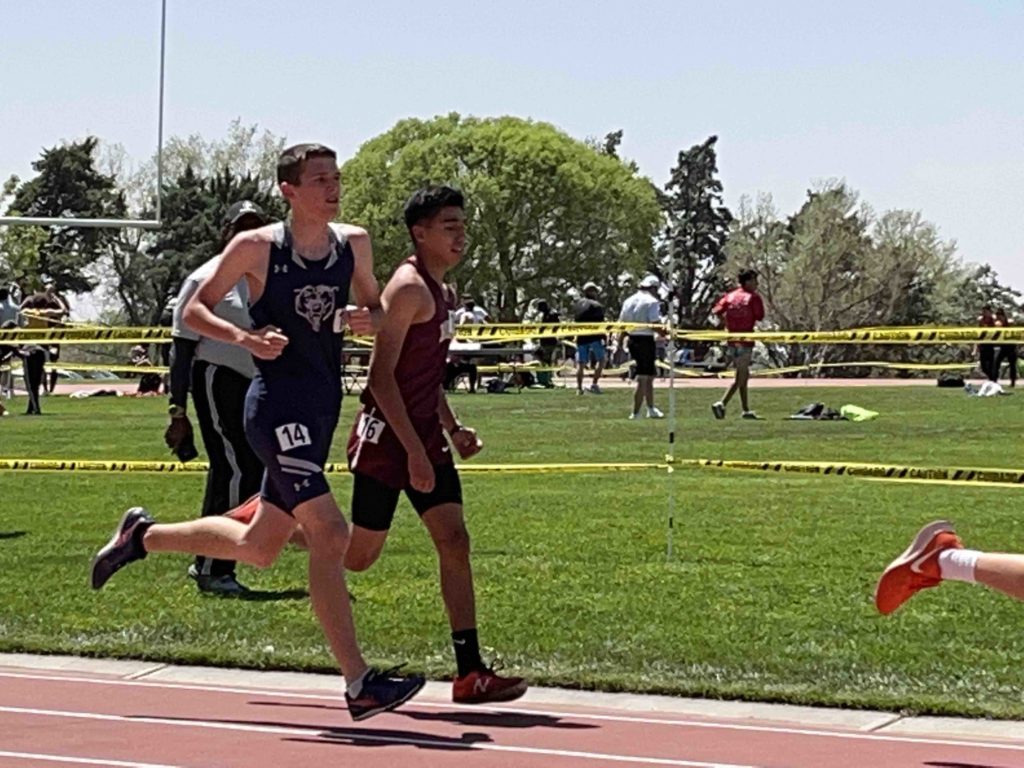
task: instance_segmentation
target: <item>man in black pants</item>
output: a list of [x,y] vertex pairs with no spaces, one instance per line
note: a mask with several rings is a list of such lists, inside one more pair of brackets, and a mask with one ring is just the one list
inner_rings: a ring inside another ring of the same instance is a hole
[[[653,382],[656,374],[656,351],[655,330],[651,328],[636,328],[629,331],[629,352],[636,366],[636,387],[633,406],[629,419],[633,420],[641,418],[641,408],[645,401],[647,407],[646,414],[648,418],[663,418],[663,414],[654,404]],[[647,275],[640,282],[637,291],[626,299],[620,312],[619,321],[625,323],[638,323],[656,325],[661,322],[660,303],[657,294],[661,282],[655,275]],[[626,333],[622,333],[619,337],[620,345]]]
[[[28,397],[28,406],[25,415],[41,415],[40,400],[40,390],[44,382],[44,370],[46,359],[46,353],[44,349],[37,345],[16,346],[12,345],[1,345],[0,350],[0,364],[10,364],[16,356],[22,360],[23,376]],[[2,330],[17,330],[17,323],[12,320],[2,324]]]
[[[993,381],[997,381],[998,377],[997,373],[994,369],[997,348],[994,344],[981,342],[977,346],[979,357],[979,366],[984,377]],[[980,327],[995,327],[996,322],[991,305],[984,305],[976,323]]]
[[[245,397],[255,370],[251,355],[243,348],[198,335],[183,323],[183,310],[192,295],[217,264],[217,257],[200,267],[186,279],[179,293],[173,315],[173,348],[170,378],[170,422],[164,439],[182,462],[197,456],[186,408],[190,388],[204,446],[210,463],[201,516],[220,515],[236,507],[259,491],[264,468],[250,446],[244,432],[243,419]],[[200,591],[224,595],[236,595],[249,591],[236,579],[235,562],[197,556],[187,573],[195,580]],[[267,223],[263,210],[250,201],[241,201],[229,207],[224,223],[222,247],[238,233],[259,227]],[[215,308],[216,315],[240,327],[249,327],[251,323],[248,311],[248,285],[243,279]]]
[[[1008,372],[1011,388],[1015,388],[1017,376],[1017,346],[1013,344],[1002,344],[996,349],[992,365],[992,381],[998,381],[1001,372],[1002,364],[1004,360],[1008,363]],[[995,326],[1003,328],[1007,328],[1012,325],[1004,308],[998,308],[995,313]]]

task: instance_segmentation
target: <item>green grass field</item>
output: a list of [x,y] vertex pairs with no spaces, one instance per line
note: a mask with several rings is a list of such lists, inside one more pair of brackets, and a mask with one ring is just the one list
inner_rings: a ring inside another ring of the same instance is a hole
[[[922,594],[891,618],[876,616],[870,599],[877,575],[922,523],[944,515],[955,520],[969,547],[1024,552],[1024,490],[895,484],[845,478],[686,470],[673,473],[470,475],[463,478],[474,548],[482,642],[498,651],[508,666],[543,684],[973,715],[1024,718],[1024,605],[979,588],[952,583]],[[143,503],[161,520],[185,520],[198,512],[203,476],[0,473],[0,650],[72,653],[265,668],[330,669],[332,664],[307,602],[303,553],[289,550],[271,570],[239,572],[263,599],[241,601],[200,597],[185,576],[187,557],[152,557],[120,574],[99,594],[87,588],[88,561],[126,506]],[[954,389],[893,387],[846,389],[767,389],[755,392],[754,404],[767,420],[714,422],[709,413],[710,390],[683,391],[676,454],[688,458],[846,460],[938,465],[1014,467],[1024,465],[1024,398],[970,399]],[[464,421],[480,429],[486,445],[482,463],[658,461],[666,452],[666,422],[627,422],[629,391],[581,398],[564,391],[452,397]],[[432,548],[415,515],[404,501],[384,555],[371,571],[351,577],[362,643],[373,660],[400,661],[442,679],[453,667]],[[42,418],[0,419],[0,458],[163,459],[164,399],[73,400],[49,398]],[[813,399],[835,407],[850,402],[882,412],[876,422],[794,423],[783,417]],[[665,552],[668,482],[676,496],[676,549],[670,563]],[[331,481],[345,508],[350,482],[340,474]],[[342,425],[347,431],[354,401],[347,400]],[[336,439],[335,460],[342,460],[343,439]]]

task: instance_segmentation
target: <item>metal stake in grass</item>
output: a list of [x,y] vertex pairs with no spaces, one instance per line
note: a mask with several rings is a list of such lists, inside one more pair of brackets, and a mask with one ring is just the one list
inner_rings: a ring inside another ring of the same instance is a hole
[[669,392],[668,445],[666,455],[666,481],[668,485],[667,551],[666,556],[667,561],[671,562],[673,555],[673,544],[675,501],[673,472],[674,450],[676,423],[675,366],[676,368],[675,319],[678,308],[678,295],[676,285],[677,258],[674,249],[670,259],[668,281],[670,292],[669,309],[667,319],[668,344],[666,349],[669,365]]

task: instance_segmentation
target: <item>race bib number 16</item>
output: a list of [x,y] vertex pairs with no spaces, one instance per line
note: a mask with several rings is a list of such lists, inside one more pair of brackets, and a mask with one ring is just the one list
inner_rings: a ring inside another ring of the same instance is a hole
[[364,413],[360,417],[357,430],[360,440],[377,445],[386,426],[383,420],[374,418]]
[[279,426],[274,430],[281,450],[285,452],[301,447],[310,445],[311,441],[308,428],[300,423],[292,423]]

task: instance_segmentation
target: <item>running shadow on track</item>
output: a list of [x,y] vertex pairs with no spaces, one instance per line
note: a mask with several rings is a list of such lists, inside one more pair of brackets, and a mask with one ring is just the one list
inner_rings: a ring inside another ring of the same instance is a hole
[[449,751],[466,751],[472,749],[477,744],[493,743],[493,739],[488,734],[467,732],[458,737],[447,737],[426,733],[393,729],[379,729],[329,728],[309,737],[288,737],[282,740],[289,742],[355,747],[393,747],[397,745],[412,746],[421,749]]
[[[935,768],[1000,768],[1002,767],[989,764],[968,763],[960,762],[932,761],[928,761],[923,764]],[[1005,768],[1009,768],[1007,765]]]
[[548,728],[578,730],[597,729],[598,725],[575,722],[566,722],[562,718],[546,715],[529,713],[484,711],[472,712],[464,711],[430,712],[400,710],[394,713],[417,721],[455,723],[468,726],[507,728]]
[[23,536],[27,535],[27,531],[12,531],[8,532],[0,531],[0,540],[11,540],[23,537]]
[[[204,718],[202,722],[220,724],[281,729],[308,730],[309,736],[289,736],[281,739],[288,742],[344,746],[377,747],[394,746],[413,746],[422,749],[460,751],[472,749],[475,744],[488,743],[494,741],[488,734],[468,732],[457,738],[439,736],[434,734],[393,729],[384,729],[327,727],[293,722],[265,721],[246,719],[224,719]],[[161,717],[165,721],[197,722],[192,718]]]
[[[561,718],[548,715],[518,712],[470,711],[428,712],[406,710],[402,709],[392,713],[419,721],[453,723],[469,726],[493,728],[548,728],[577,730],[596,729],[597,725],[565,721]],[[249,701],[250,705],[259,706],[316,709],[342,711],[347,711],[345,707],[332,705],[297,703],[270,701]]]

